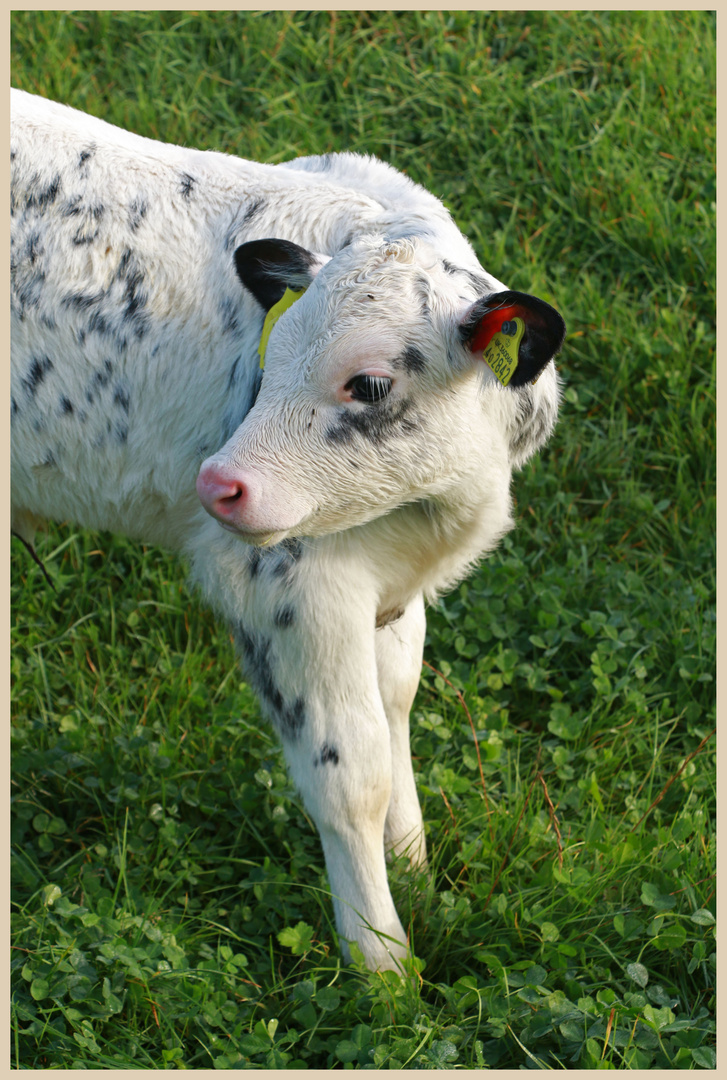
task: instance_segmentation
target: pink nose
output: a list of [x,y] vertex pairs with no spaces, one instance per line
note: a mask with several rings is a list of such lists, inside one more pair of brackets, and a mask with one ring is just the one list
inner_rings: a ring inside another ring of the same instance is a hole
[[221,469],[213,465],[206,465],[201,469],[196,482],[196,487],[198,495],[207,512],[223,522],[230,522],[239,514],[245,500],[245,486],[236,478],[224,473]]

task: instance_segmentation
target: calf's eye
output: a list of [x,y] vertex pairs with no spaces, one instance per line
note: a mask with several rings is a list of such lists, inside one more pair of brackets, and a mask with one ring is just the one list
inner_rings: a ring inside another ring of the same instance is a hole
[[385,399],[391,391],[392,381],[389,377],[360,374],[353,377],[345,386],[345,390],[351,394],[351,399],[360,402],[375,404]]

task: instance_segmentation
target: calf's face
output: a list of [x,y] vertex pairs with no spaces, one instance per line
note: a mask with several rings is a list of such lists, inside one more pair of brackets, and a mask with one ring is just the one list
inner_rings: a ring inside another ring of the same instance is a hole
[[[253,408],[226,444],[202,465],[196,486],[204,507],[224,526],[253,544],[277,543],[290,535],[318,536],[359,525],[405,503],[441,496],[469,481],[485,459],[494,467],[508,468],[501,432],[483,421],[483,394],[511,394],[539,373],[561,346],[565,328],[559,314],[540,300],[504,290],[496,280],[483,277],[479,287],[486,295],[473,299],[472,275],[455,273],[424,241],[362,238],[328,260],[284,241],[257,241],[241,246],[234,255],[241,280],[267,310],[279,300],[287,287],[306,291],[279,319],[269,336],[261,389]],[[505,333],[519,327],[520,360],[507,388],[500,385],[483,360],[483,352],[505,323]]]

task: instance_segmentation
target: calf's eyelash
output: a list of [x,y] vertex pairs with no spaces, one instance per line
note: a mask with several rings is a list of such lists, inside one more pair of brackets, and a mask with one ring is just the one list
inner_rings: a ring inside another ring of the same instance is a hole
[[384,400],[390,392],[392,385],[392,381],[389,377],[360,374],[351,378],[345,386],[345,390],[351,394],[351,399],[357,401],[370,404],[376,404]]

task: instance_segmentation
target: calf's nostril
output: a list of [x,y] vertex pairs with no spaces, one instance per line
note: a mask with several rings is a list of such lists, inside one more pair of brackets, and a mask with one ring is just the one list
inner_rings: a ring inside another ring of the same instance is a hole
[[218,489],[212,502],[213,512],[220,516],[229,517],[235,514],[239,504],[244,503],[245,490],[245,486],[238,482],[233,482],[226,485],[222,491]]
[[215,468],[205,468],[199,474],[196,485],[198,494],[205,508],[214,516],[225,518],[229,518],[234,515],[245,502],[246,490],[246,485],[236,478],[231,478]]

